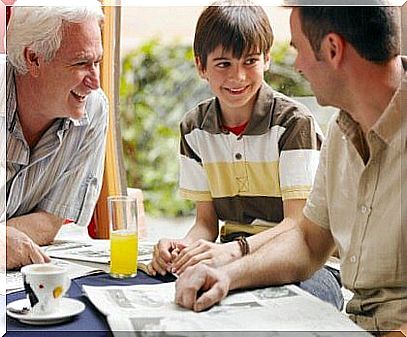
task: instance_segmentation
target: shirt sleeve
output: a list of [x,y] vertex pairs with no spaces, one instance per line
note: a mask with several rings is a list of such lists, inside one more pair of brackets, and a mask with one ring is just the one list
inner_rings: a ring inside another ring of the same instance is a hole
[[286,128],[279,142],[280,157],[279,162],[280,187],[283,201],[289,199],[306,199],[309,195],[314,181],[314,177],[318,166],[320,145],[322,141],[322,135],[313,117],[309,115],[299,113],[294,115],[287,123]]
[[198,154],[198,146],[193,144],[199,142],[196,138],[198,130],[187,133],[185,123],[181,121],[180,160],[179,194],[183,198],[197,202],[198,201],[211,201],[212,199],[205,170],[202,163],[202,160]]
[[106,139],[108,115],[108,106],[107,99],[102,91],[98,91],[97,99],[87,109],[89,119],[90,118],[86,133],[78,149],[73,149],[70,155],[72,159],[66,171],[58,181],[41,201],[38,205],[39,208],[62,218],[74,220],[78,225],[85,226],[89,224],[92,215],[101,189],[103,178]]
[[312,190],[304,208],[303,212],[306,217],[313,222],[326,229],[329,229],[329,216],[327,198],[326,190],[327,186],[326,176],[327,176],[327,156],[329,144],[329,139],[330,127],[327,133],[327,137],[322,146],[318,168],[315,177],[315,179]]

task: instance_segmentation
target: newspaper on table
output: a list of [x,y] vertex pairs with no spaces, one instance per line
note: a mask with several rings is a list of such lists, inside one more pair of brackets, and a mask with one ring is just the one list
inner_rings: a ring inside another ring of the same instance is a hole
[[[165,283],[152,285],[114,286],[99,287],[83,285],[83,289],[94,306],[107,317],[109,325],[115,336],[156,335],[167,335],[188,336],[194,330],[194,336],[207,335],[208,331],[218,332],[227,331],[275,331],[275,336],[279,336],[277,331],[313,331],[309,336],[343,336],[337,332],[347,331],[347,336],[364,337],[370,335],[357,326],[344,314],[337,311],[333,306],[314,297],[294,286],[271,287],[234,293],[228,296],[219,304],[206,311],[198,313],[181,308],[174,303],[175,291],[175,283]],[[267,333],[268,336],[274,335]]]
[[[51,245],[42,247],[44,252],[51,257],[57,258],[99,263],[106,264],[110,264],[110,248],[108,240],[76,241],[62,240],[58,240]],[[139,242],[138,251],[138,269],[145,271],[147,264],[151,261],[153,248],[154,244],[150,242],[143,242]]]
[[[64,267],[67,269],[70,279],[74,279],[79,277],[86,276],[103,272],[104,271],[98,268],[94,268],[63,260],[57,259],[52,259],[51,262],[52,264]],[[6,280],[6,289],[7,293],[17,292],[24,289],[22,273],[19,271],[7,271]]]

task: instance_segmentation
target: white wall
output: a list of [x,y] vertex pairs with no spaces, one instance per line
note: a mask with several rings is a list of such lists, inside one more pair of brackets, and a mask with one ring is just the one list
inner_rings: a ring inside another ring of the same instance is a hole
[[[187,44],[192,44],[196,22],[203,8],[200,6],[191,6],[187,7],[183,6],[155,7],[135,7],[127,6],[122,8],[121,54],[124,54],[145,40],[154,37],[159,37],[165,42],[170,42],[176,40],[184,42]],[[275,36],[275,41],[290,41],[289,22],[289,18],[290,10],[279,7],[264,7],[269,17]]]

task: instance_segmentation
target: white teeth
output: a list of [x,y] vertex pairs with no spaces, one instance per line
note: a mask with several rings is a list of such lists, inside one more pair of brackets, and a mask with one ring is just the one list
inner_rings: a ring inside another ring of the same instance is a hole
[[74,90],[71,90],[75,95],[82,99],[85,99],[86,97],[86,95],[82,95]]

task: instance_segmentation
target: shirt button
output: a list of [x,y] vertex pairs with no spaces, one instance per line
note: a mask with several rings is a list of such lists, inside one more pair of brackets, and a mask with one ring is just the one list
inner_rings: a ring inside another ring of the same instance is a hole
[[236,153],[238,154],[235,154],[235,158],[238,160],[241,160],[242,159],[242,155],[240,153]]
[[363,205],[361,207],[361,211],[364,215],[365,214],[369,212],[369,208],[367,206]]
[[352,263],[356,263],[356,259],[357,261],[356,256],[351,256],[350,259],[351,264]]

